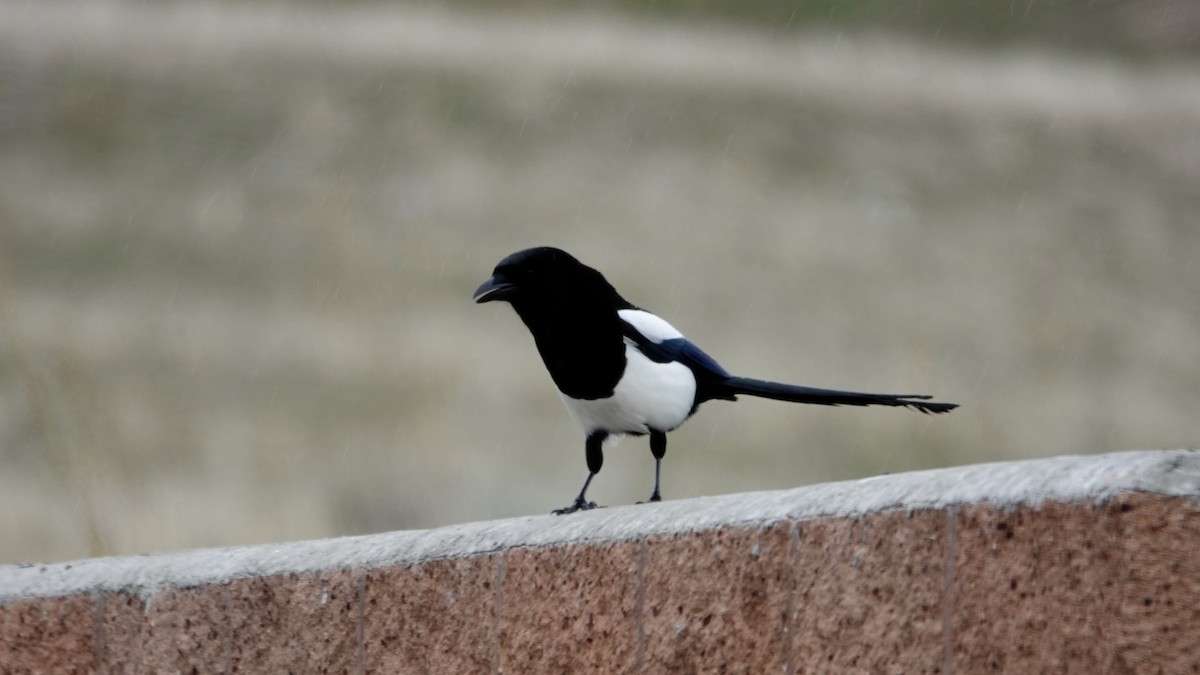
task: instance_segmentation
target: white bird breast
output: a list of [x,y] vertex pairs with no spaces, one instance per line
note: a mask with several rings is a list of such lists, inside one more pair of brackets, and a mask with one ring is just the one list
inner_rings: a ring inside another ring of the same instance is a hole
[[[613,434],[661,432],[670,431],[682,424],[691,412],[696,392],[696,380],[691,370],[679,362],[657,363],[645,356],[630,339],[625,339],[626,368],[611,397],[594,400],[579,400],[560,394],[566,407],[587,434],[602,430]],[[618,314],[654,343],[683,336],[660,317],[640,310],[623,310]]]

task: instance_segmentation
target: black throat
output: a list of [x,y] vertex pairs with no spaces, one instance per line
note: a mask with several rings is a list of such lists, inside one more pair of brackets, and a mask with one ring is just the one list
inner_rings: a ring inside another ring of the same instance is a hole
[[576,399],[595,400],[611,396],[625,369],[625,347],[617,310],[634,307],[613,292],[616,302],[610,297],[580,297],[577,293],[562,303],[524,302],[515,298],[512,305],[531,333],[545,365],[557,387],[563,394]]

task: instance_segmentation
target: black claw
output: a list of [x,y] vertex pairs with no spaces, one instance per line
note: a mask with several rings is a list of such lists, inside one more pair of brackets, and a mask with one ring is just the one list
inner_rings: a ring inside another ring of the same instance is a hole
[[551,511],[552,515],[564,515],[583,510],[589,510],[597,508],[601,508],[594,502],[585,501],[581,499],[577,499],[572,505]]
[[654,493],[645,501],[640,501],[636,503],[638,504],[653,503],[662,501],[661,497],[658,493]]

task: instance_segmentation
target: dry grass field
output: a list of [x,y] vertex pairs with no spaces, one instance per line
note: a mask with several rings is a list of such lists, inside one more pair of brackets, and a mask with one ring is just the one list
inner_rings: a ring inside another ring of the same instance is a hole
[[[471,304],[470,293],[502,255],[533,244],[558,244],[603,271],[629,299],[664,315],[734,372],[818,386],[936,395],[963,408],[936,418],[901,410],[800,407],[760,400],[709,404],[672,438],[663,473],[666,498],[777,488],[967,462],[1200,444],[1200,70],[1194,56],[1137,58],[1024,46],[970,47],[869,30],[800,29],[784,34],[708,20],[681,22],[611,13],[490,15],[483,10],[333,5],[0,2],[0,561],[54,559],[362,533],[545,512],[570,500],[585,474],[581,435],[559,403],[524,327],[506,306]],[[653,465],[644,439],[628,439],[611,451],[590,496],[610,505],[646,498]]]

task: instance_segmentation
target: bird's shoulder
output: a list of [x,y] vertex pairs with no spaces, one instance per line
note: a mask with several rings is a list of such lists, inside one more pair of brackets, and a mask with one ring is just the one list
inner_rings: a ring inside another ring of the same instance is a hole
[[623,333],[627,339],[631,339],[637,343],[647,341],[660,344],[668,340],[683,339],[683,334],[662,318],[648,311],[638,308],[627,308],[618,310],[617,314],[622,324]]
[[724,378],[729,375],[715,360],[687,338],[677,329],[661,317],[640,308],[618,310],[624,338],[629,345],[635,347],[653,361],[660,363],[679,362],[691,368],[695,372]]

